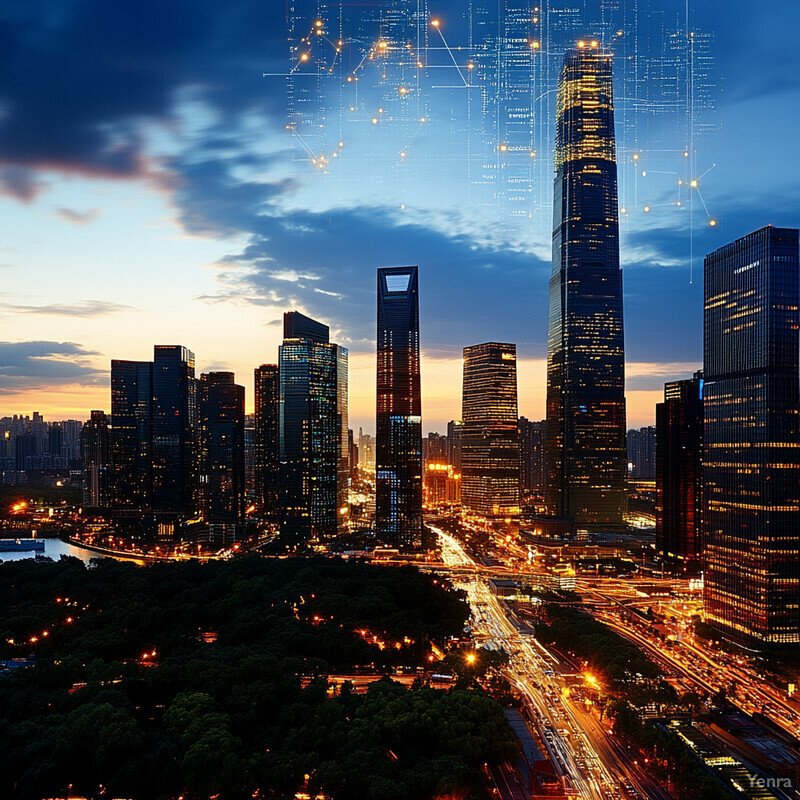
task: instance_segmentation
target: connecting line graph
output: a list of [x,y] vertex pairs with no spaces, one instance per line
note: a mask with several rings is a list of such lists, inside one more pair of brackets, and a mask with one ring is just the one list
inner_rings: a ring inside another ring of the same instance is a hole
[[713,35],[694,26],[688,1],[676,0],[680,11],[669,17],[640,0],[623,0],[609,4],[575,3],[576,8],[549,0],[466,0],[459,10],[440,14],[432,0],[388,0],[359,8],[338,0],[314,0],[308,4],[294,3],[288,17],[288,61],[285,72],[263,72],[264,78],[286,82],[287,132],[294,138],[294,158],[322,182],[335,175],[340,192],[365,176],[399,207],[418,208],[431,191],[419,192],[416,187],[441,187],[442,193],[465,197],[495,229],[516,240],[547,242],[550,236],[557,80],[565,51],[581,38],[598,41],[614,60],[620,212],[623,229],[671,225],[688,228],[690,282],[693,278],[694,239],[701,216],[705,225],[716,226],[720,218],[710,212],[708,173],[696,168],[707,159],[705,135],[716,129]]

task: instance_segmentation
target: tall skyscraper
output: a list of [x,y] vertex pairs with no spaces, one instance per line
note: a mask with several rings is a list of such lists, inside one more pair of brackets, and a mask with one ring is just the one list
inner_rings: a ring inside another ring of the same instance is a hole
[[707,620],[730,634],[767,646],[800,642],[800,448],[798,371],[800,367],[798,335],[800,292],[797,230],[768,226],[722,247],[705,258],[704,369],[704,483],[707,541],[705,549],[705,603]]
[[109,450],[109,424],[106,415],[103,411],[93,410],[89,421],[84,424],[81,433],[81,447],[83,466],[83,505],[93,507],[107,507],[109,503],[108,484]]
[[696,561],[702,558],[703,534],[703,403],[702,396],[703,386],[702,373],[696,373],[692,379],[666,383],[663,403],[656,405],[656,549],[662,559],[669,561]]
[[199,507],[209,527],[212,541],[220,545],[231,543],[239,536],[244,515],[245,499],[244,423],[245,393],[244,387],[236,384],[233,372],[212,372],[201,375],[198,385],[199,449]]
[[179,345],[155,345],[152,372],[152,504],[155,511],[188,514],[197,509],[197,394],[194,353]]
[[376,464],[376,528],[378,536],[383,542],[402,548],[417,548],[422,544],[422,447],[418,273],[417,266],[377,269],[377,402],[375,456]]
[[109,481],[112,506],[116,509],[147,509],[151,506],[152,486],[152,363],[126,360],[111,360],[111,424],[110,441],[111,461]]
[[622,277],[619,262],[618,203],[612,84],[612,57],[593,42],[579,42],[577,48],[567,53],[559,79],[557,104],[552,275],[549,288],[547,415],[548,509],[557,516],[573,518],[579,527],[596,530],[621,528],[626,507],[626,422],[625,418]]
[[518,422],[520,441],[520,487],[523,495],[543,496],[545,488],[545,455],[546,421],[531,421],[524,417],[520,417]]
[[520,514],[520,460],[517,393],[516,346],[512,344],[491,342],[464,348],[462,408],[462,477],[461,484],[462,504],[465,509],[485,517],[501,517],[514,516]]
[[284,340],[279,350],[280,403],[279,412],[281,536],[289,546],[309,541],[325,541],[337,533],[337,477],[341,447],[341,430],[338,401],[337,345],[329,344],[329,328],[297,312],[288,312],[284,317]]
[[279,369],[278,364],[265,364],[256,368],[254,372],[255,400],[255,435],[254,442],[255,504],[259,514],[268,518],[275,518],[278,512],[280,455],[279,426],[279,404],[280,392]]

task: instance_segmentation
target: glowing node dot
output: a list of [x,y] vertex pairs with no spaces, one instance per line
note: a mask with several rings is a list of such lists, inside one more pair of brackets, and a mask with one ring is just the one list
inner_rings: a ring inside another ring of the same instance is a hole
[[473,70],[475,65],[471,62],[470,61],[467,65],[467,69],[469,70]]
[[639,154],[633,154],[633,157],[632,157],[634,161],[638,161],[639,159]]
[[627,209],[624,207],[623,206],[620,210],[620,213],[625,214],[627,213]]
[[585,46],[585,42],[583,40],[579,40],[577,44],[578,48],[582,48]]
[[680,207],[682,204],[682,202],[677,200],[676,205]]
[[683,156],[688,158],[689,154],[687,151],[684,151]]
[[596,41],[592,41],[591,43],[591,47],[593,48],[597,48],[598,46],[598,42]]
[[372,118],[372,124],[378,124],[378,119],[376,118]]
[[533,41],[530,43],[530,47],[535,50],[539,49],[540,47],[540,42],[538,41]]
[[344,142],[342,141],[341,140],[338,144],[338,147],[341,148],[344,146]]
[[319,28],[320,27],[322,27],[323,23],[320,19],[315,22],[315,26]]
[[683,185],[683,181],[679,179],[678,181],[678,185]]
[[650,211],[651,210],[649,205],[647,206],[645,206],[643,210],[644,210],[645,213],[649,213]]
[[698,181],[695,179],[690,182],[690,186],[693,188],[697,188],[698,184]]
[[642,172],[642,176],[645,177],[646,177],[647,173],[646,170],[643,170]]
[[419,119],[421,123],[425,123],[427,118],[423,117]]
[[505,144],[500,144],[499,147],[500,152],[505,152],[508,150],[508,146]]
[[405,158],[406,156],[406,155],[405,151],[401,151],[399,154],[401,158]]
[[714,219],[710,219],[709,221],[709,225],[713,227],[717,225],[717,221]]
[[301,58],[301,61],[306,61],[309,59],[309,55],[307,53],[303,53],[300,58]]
[[440,21],[437,19],[435,19],[431,21],[431,25],[438,28],[440,24]]

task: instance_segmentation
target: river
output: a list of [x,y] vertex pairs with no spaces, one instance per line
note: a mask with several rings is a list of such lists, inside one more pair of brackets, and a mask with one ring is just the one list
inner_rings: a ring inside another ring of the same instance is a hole
[[[70,544],[64,542],[59,539],[41,539],[45,544],[44,554],[39,551],[11,552],[0,552],[0,561],[4,562],[9,561],[14,561],[29,558],[33,558],[37,555],[43,555],[57,561],[61,555],[73,556],[78,558],[87,563],[93,558],[100,558],[105,556],[103,554]],[[119,559],[122,560],[131,560],[129,559]]]

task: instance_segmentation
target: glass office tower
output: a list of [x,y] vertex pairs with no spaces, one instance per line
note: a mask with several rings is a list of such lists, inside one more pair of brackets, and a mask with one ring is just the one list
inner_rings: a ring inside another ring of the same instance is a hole
[[704,367],[704,483],[707,544],[705,550],[705,607],[707,620],[728,633],[765,646],[800,642],[800,469],[798,311],[800,296],[797,230],[769,227],[745,236],[708,255],[705,260]]
[[520,512],[520,444],[518,422],[516,348],[513,344],[490,342],[464,348],[462,410],[462,504],[465,509],[484,517],[500,517],[517,516]]
[[348,349],[338,345],[334,345],[336,353],[337,415],[338,439],[339,455],[337,473],[337,526],[340,532],[345,532],[349,521],[349,491],[351,475],[350,470],[350,446],[348,400]]
[[235,383],[234,372],[211,372],[201,375],[198,386],[199,426],[199,483],[200,507],[210,528],[212,541],[219,545],[225,545],[238,538],[244,515],[245,499],[244,424],[245,394],[244,387]]
[[108,482],[109,462],[109,424],[106,414],[99,410],[92,410],[89,421],[83,424],[81,431],[81,454],[83,466],[83,502],[85,506],[106,508],[109,504]]
[[547,506],[553,515],[572,518],[580,528],[596,530],[621,529],[626,508],[626,439],[622,281],[619,257],[617,176],[612,88],[612,57],[593,42],[579,42],[577,48],[566,54],[558,85],[552,274],[549,287],[547,417]]
[[279,369],[277,364],[264,364],[254,370],[255,407],[254,463],[256,506],[260,515],[269,518],[275,517],[278,511],[280,451],[279,442],[279,398],[280,394]]
[[703,535],[703,494],[702,490],[703,460],[703,386],[702,373],[696,373],[692,379],[672,382],[665,384],[664,402],[656,405],[656,549],[661,559],[677,562],[697,561],[702,557]]
[[152,371],[152,504],[155,511],[189,514],[197,510],[197,398],[194,354],[186,348],[178,345],[162,346],[154,347],[154,359]]
[[116,509],[147,509],[151,506],[152,473],[152,363],[126,360],[111,360],[111,410],[109,491],[111,504]]
[[422,443],[418,277],[417,266],[378,269],[377,278],[377,404],[375,454],[376,464],[376,529],[379,539],[389,545],[406,549],[419,548],[422,543]]
[[341,430],[338,411],[337,346],[329,343],[329,328],[297,312],[288,312],[284,317],[284,340],[279,350],[280,399],[279,414],[281,537],[289,547],[308,541],[319,542],[329,539],[337,533],[337,474],[339,466]]

